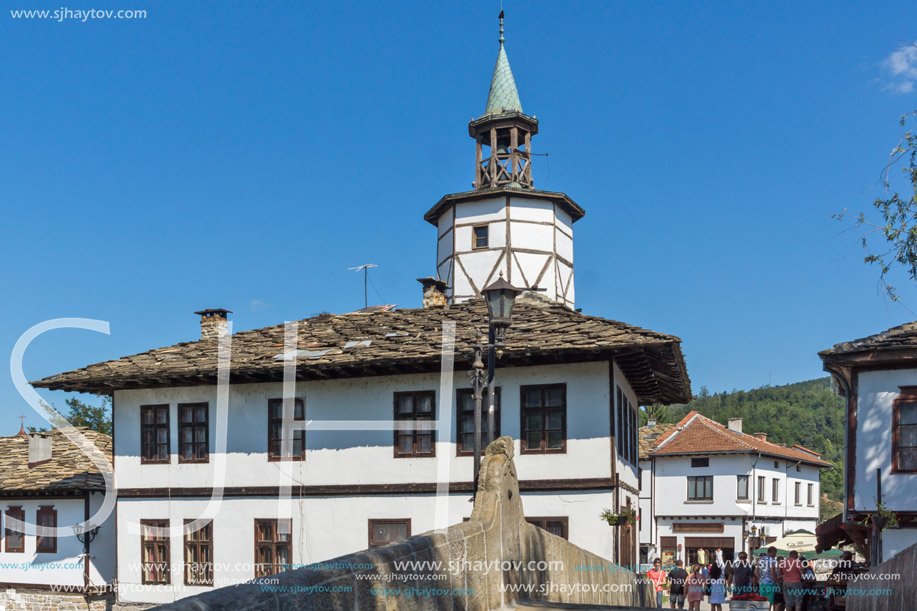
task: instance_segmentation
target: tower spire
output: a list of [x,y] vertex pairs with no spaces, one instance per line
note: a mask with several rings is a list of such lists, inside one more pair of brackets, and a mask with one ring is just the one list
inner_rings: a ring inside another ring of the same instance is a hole
[[501,9],[499,16],[499,27],[500,33],[499,42],[502,47],[504,40],[504,26],[503,22],[504,16],[504,11]]
[[500,31],[498,56],[493,75],[484,116],[500,114],[506,112],[522,112],[522,107],[514,79],[504,47],[504,29],[503,22],[504,14],[502,9],[499,16]]

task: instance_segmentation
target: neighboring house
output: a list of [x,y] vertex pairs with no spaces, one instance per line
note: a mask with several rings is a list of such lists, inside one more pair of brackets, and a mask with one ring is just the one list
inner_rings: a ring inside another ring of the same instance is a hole
[[[112,581],[115,571],[115,538],[114,519],[103,525],[90,545],[90,558],[85,557],[83,543],[79,542],[71,527],[84,522],[98,511],[104,499],[105,483],[101,473],[86,454],[59,431],[0,437],[0,504],[3,534],[0,555],[0,584],[20,589],[41,590],[56,586],[66,586],[73,590],[99,591]],[[10,528],[10,517],[36,526],[68,528],[68,536],[45,536],[41,533],[27,534]],[[84,428],[77,428],[109,462],[112,457],[112,437]]]
[[[843,516],[819,531],[821,543],[828,545],[847,539],[867,545],[874,566],[917,542],[917,322],[912,322],[866,338],[842,343],[819,353],[825,370],[833,376],[846,400],[846,442]],[[869,530],[855,523],[875,514],[880,497],[883,506],[897,514],[901,527],[882,532],[878,538],[871,538]]]
[[659,423],[654,420],[649,420],[646,426],[639,429],[638,438],[639,450],[638,454],[640,479],[639,510],[639,560],[641,564],[650,563],[652,558],[658,556],[656,546],[656,527],[652,516],[653,466],[648,453],[662,435],[674,428],[675,424],[665,423]]
[[676,425],[658,436],[654,428],[644,427],[639,431],[647,452],[641,466],[644,476],[641,498],[645,524],[641,526],[641,541],[650,560],[655,557],[678,557],[689,563],[696,561],[698,549],[722,549],[727,560],[741,551],[763,546],[789,532],[802,529],[814,532],[819,517],[820,469],[830,467],[817,453],[797,445],[792,447],[768,442],[765,433],[747,434],[743,432],[741,419],[730,419],[728,428],[692,410]]
[[[217,388],[219,339],[227,326],[227,310],[201,311],[202,338],[34,381],[36,387],[112,395],[117,486],[117,545],[119,598],[123,602],[158,603],[397,540],[435,527],[437,480],[449,477],[449,523],[457,523],[471,513],[473,405],[467,377],[479,328],[486,328],[487,313],[479,291],[501,275],[519,287],[546,287],[544,292],[527,291],[518,299],[496,374],[498,434],[513,437],[523,505],[527,519],[603,557],[630,565],[637,561],[636,528],[610,527],[598,518],[605,507],[616,511],[638,505],[638,405],[689,401],[690,387],[679,338],[573,311],[572,223],[585,213],[564,194],[533,190],[529,161],[537,120],[523,114],[502,41],[485,114],[468,126],[477,146],[475,191],[445,197],[424,217],[437,227],[437,279],[422,279],[424,308],[317,316],[297,322],[296,350],[287,350],[283,325],[232,334],[228,410],[221,412]],[[296,368],[290,418],[310,426],[304,431],[283,434],[284,368],[293,361]],[[455,377],[441,392],[444,322],[455,322]],[[193,531],[184,524],[202,515],[215,492],[223,496],[218,512],[203,528]],[[284,515],[276,497],[292,481],[293,515]],[[446,430],[391,430],[392,421],[420,427],[438,420]],[[281,438],[292,440],[293,461],[280,460]],[[492,157],[481,159],[487,145]]]

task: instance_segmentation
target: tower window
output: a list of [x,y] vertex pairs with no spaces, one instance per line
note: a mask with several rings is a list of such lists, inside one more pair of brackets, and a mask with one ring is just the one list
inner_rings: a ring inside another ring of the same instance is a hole
[[482,249],[488,247],[488,231],[489,227],[487,225],[473,226],[473,240],[472,249]]

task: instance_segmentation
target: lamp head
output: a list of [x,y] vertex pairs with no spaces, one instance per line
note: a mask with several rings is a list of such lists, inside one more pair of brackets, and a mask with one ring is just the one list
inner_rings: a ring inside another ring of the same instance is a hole
[[511,317],[516,297],[523,291],[512,285],[503,278],[501,273],[497,280],[482,290],[488,310],[489,322],[494,328],[498,337],[502,336],[511,323]]

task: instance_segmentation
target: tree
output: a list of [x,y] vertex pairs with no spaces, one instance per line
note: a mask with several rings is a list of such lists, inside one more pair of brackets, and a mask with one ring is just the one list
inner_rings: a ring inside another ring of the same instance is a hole
[[112,423],[110,411],[111,398],[103,397],[101,404],[98,406],[89,405],[74,397],[66,400],[69,411],[65,418],[74,426],[81,427],[85,427],[107,435],[111,435],[112,429]]
[[[893,150],[881,176],[885,197],[877,197],[873,204],[881,220],[877,222],[871,222],[863,211],[854,216],[846,211],[833,216],[839,220],[854,219],[854,227],[866,230],[861,237],[861,244],[867,253],[863,261],[880,268],[879,284],[882,289],[893,301],[897,301],[899,297],[895,288],[886,279],[893,266],[902,266],[910,279],[917,284],[917,134],[913,130],[913,125],[917,124],[917,110],[900,117],[900,123],[906,130],[897,146]],[[904,162],[906,167],[901,168],[908,189],[903,195],[892,190],[890,174],[892,168]],[[880,248],[872,249],[869,238],[874,234],[882,235],[884,242]]]
[[640,414],[641,426],[645,426],[649,420],[654,420],[658,423],[668,423],[670,416],[668,407],[664,405],[656,405],[645,406]]

